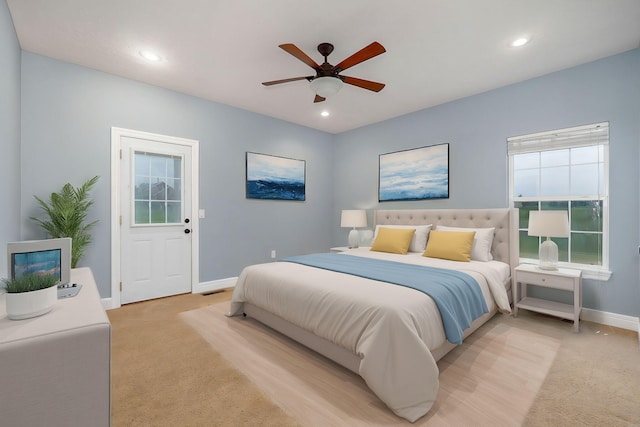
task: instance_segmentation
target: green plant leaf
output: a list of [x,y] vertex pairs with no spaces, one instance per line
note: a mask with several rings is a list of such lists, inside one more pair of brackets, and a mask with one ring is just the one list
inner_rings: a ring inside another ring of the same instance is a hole
[[56,276],[49,274],[43,274],[31,273],[33,274],[28,274],[15,279],[3,279],[7,293],[19,293],[35,291],[52,287],[58,283],[58,279]]
[[93,205],[93,201],[89,196],[89,192],[98,181],[100,176],[94,176],[76,189],[71,183],[65,184],[60,191],[51,193],[48,202],[43,200],[37,196],[33,196],[48,218],[44,219],[30,217],[44,229],[51,238],[68,237],[72,238],[72,256],[71,265],[74,269],[82,257],[86,246],[92,241],[90,231],[98,221],[94,221],[88,224],[84,224],[89,208]]

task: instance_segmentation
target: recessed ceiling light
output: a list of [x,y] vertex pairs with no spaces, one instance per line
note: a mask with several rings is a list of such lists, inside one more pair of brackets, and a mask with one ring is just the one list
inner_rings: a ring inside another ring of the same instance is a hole
[[521,47],[525,45],[530,42],[531,39],[529,37],[523,36],[524,37],[520,37],[512,41],[509,45],[509,46],[514,47]]
[[145,58],[146,60],[154,62],[158,62],[162,59],[161,56],[154,52],[149,50],[141,50],[139,53],[141,57]]
[[327,117],[331,114],[329,112],[325,110],[326,111],[322,111],[320,114],[322,115],[320,116]]

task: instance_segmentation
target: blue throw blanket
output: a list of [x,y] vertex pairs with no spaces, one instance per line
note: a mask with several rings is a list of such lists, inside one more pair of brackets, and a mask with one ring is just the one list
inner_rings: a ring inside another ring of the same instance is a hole
[[428,295],[435,301],[441,315],[447,340],[455,344],[461,344],[464,329],[468,328],[475,319],[489,311],[478,283],[470,275],[458,271],[355,256],[342,255],[333,253],[321,253],[285,258],[284,262],[291,262],[390,283],[415,289]]

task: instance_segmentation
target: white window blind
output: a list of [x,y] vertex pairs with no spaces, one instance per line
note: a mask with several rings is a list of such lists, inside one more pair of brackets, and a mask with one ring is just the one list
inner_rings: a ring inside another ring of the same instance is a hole
[[597,145],[608,145],[609,141],[609,123],[606,122],[594,124],[532,134],[507,138],[509,155],[520,154],[541,151]]

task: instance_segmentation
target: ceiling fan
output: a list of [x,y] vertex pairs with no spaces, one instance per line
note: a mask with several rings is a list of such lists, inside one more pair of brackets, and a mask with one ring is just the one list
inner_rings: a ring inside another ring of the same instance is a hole
[[357,78],[353,77],[344,76],[339,73],[360,63],[372,58],[385,52],[385,48],[378,42],[373,42],[359,51],[350,56],[334,66],[328,63],[327,58],[330,53],[334,50],[334,46],[329,43],[322,43],[318,45],[317,50],[324,58],[324,62],[319,65],[294,44],[283,44],[278,46],[315,70],[317,75],[297,77],[279,80],[264,82],[261,84],[267,86],[301,80],[308,80],[312,88],[316,94],[314,102],[322,102],[328,97],[338,92],[344,83],[373,91],[378,92],[384,88],[385,84]]

